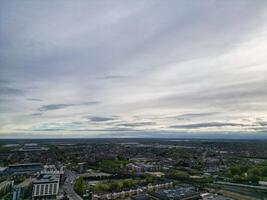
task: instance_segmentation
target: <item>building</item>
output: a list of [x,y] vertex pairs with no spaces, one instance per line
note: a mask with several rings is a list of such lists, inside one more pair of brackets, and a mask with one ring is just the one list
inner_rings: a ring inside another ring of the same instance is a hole
[[130,198],[133,200],[153,200],[152,197],[147,194],[141,194],[139,195],[137,195]]
[[155,165],[150,164],[146,164],[137,162],[135,163],[131,163],[127,165],[127,169],[133,173],[140,173],[151,172],[159,170],[159,167]]
[[60,169],[57,169],[55,165],[44,165],[43,170],[41,170],[40,174],[43,175],[58,175],[62,176],[64,174],[64,170],[62,166]]
[[221,195],[209,193],[205,193],[200,195],[202,199],[203,200],[233,200],[232,198],[226,197]]
[[7,175],[7,169],[9,168],[5,167],[0,167],[0,177],[3,176]]
[[[149,193],[151,192],[169,188],[172,188],[173,186],[173,182],[164,182],[155,185],[147,184],[149,185],[134,188],[126,190],[123,190],[119,192],[108,193],[100,194],[93,194],[92,197],[93,200],[113,199],[126,199],[126,197],[134,197],[131,199],[136,198],[134,199],[147,200],[141,198],[145,197],[143,198],[147,197],[154,200],[156,199],[152,196],[147,193]],[[145,195],[141,195],[144,194],[145,192]]]
[[263,186],[267,186],[267,181],[259,181],[258,184]]
[[57,194],[58,194],[59,188],[60,175],[44,175],[43,177],[33,182],[33,186],[32,199],[36,200],[37,199],[55,199]]
[[18,200],[22,199],[21,196],[21,192],[19,188],[15,187],[13,187],[12,191],[13,189],[12,196],[12,200]]
[[83,177],[83,179],[93,180],[106,179],[112,176],[112,174],[110,174],[102,172],[96,172],[93,171],[79,175],[82,177]]
[[196,200],[200,198],[200,194],[197,192],[190,189],[192,188],[188,187],[178,187],[178,188],[162,190],[158,190],[160,191],[150,193],[150,194],[154,199],[161,200]]
[[59,175],[60,179],[60,183],[61,185],[64,181],[63,177],[64,173],[64,170],[62,166],[59,170],[58,170],[55,165],[44,165],[43,170],[39,173],[42,175]]
[[41,164],[37,163],[28,163],[26,164],[19,164],[9,165],[6,171],[7,171],[8,174],[12,174],[15,173],[20,174],[29,173],[33,173],[40,172],[43,168]]
[[23,199],[30,197],[31,195],[33,183],[33,181],[37,180],[34,178],[29,178],[25,180],[21,183],[15,186],[13,186],[12,191],[13,189],[12,200],[16,200]]
[[156,177],[160,177],[158,178],[165,176],[165,173],[161,172],[147,172],[144,174],[150,175]]
[[87,163],[85,162],[81,162],[83,163],[78,163],[78,167],[79,173],[83,173],[86,172],[87,168]]
[[28,143],[30,144],[26,144],[17,151],[26,152],[31,152],[42,151],[46,151],[50,148],[44,147],[42,147],[35,143]]

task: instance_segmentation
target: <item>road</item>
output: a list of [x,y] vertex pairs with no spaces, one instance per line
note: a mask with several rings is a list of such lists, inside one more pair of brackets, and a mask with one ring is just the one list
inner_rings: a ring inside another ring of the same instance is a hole
[[82,200],[82,198],[76,193],[75,192],[73,188],[73,185],[77,177],[77,174],[69,170],[66,170],[65,172],[65,176],[67,177],[63,186],[63,191],[61,192],[65,191],[70,200]]

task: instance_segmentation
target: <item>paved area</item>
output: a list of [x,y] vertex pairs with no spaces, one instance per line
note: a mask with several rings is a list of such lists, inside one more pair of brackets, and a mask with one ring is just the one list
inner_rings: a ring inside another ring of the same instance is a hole
[[70,200],[82,200],[82,198],[76,193],[75,192],[73,188],[73,185],[77,177],[77,174],[69,170],[66,170],[65,173],[66,177],[67,177],[62,189],[62,192],[65,191]]

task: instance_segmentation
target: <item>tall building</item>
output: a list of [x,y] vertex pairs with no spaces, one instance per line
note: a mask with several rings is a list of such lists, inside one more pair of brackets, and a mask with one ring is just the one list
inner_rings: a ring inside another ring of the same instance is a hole
[[87,167],[87,163],[85,162],[81,162],[83,163],[78,163],[79,171],[81,173],[87,172],[86,171]]

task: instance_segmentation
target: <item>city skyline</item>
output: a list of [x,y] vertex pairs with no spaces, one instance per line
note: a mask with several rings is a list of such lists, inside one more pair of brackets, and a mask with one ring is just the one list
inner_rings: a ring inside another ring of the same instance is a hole
[[81,137],[170,137],[251,138],[267,138],[267,55],[267,2],[262,0],[250,1],[171,1],[60,1],[55,2],[43,1],[0,1],[0,138],[12,138]]

